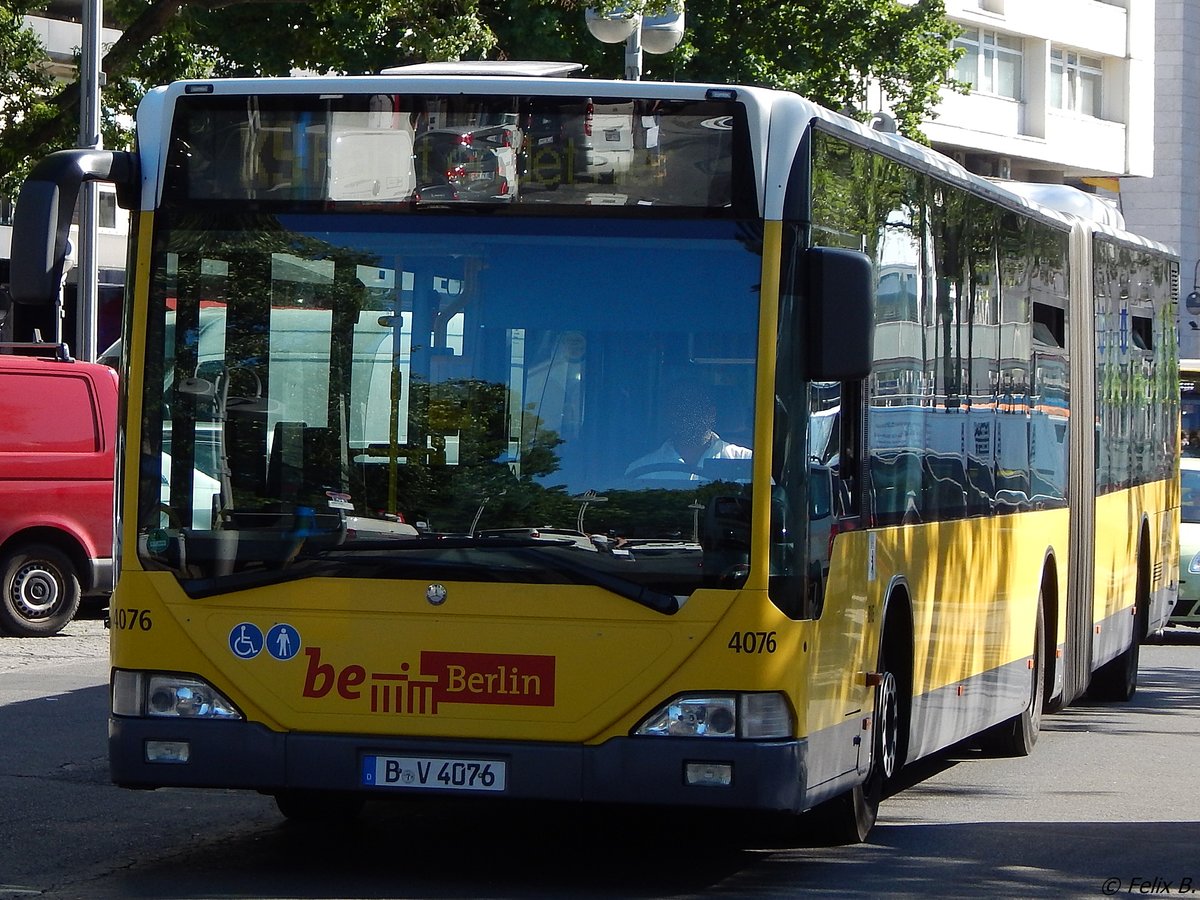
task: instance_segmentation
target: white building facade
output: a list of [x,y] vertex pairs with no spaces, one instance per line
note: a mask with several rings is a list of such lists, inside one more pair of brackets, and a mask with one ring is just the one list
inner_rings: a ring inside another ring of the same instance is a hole
[[935,116],[924,129],[935,148],[954,156],[976,173],[1023,181],[1085,183],[1081,180],[1154,174],[1154,138],[1155,0],[946,0],[947,15],[965,30],[955,43],[965,51],[955,76],[972,87],[969,95],[946,92]]
[[[1181,256],[1180,354],[1185,357],[1200,358],[1200,151],[1200,133],[1191,123],[1190,112],[1200,111],[1200,68],[1191,49],[1200,44],[1200,2],[1196,0],[945,0],[948,16],[965,30],[956,43],[966,50],[955,76],[973,87],[969,95],[945,93],[936,115],[923,129],[934,146],[978,174],[1021,181],[1071,184],[1096,193],[1119,206],[1128,229],[1174,247]],[[1190,306],[1185,300],[1194,289],[1199,294]]]
[[1181,256],[1180,355],[1185,358],[1200,358],[1200,305],[1188,295],[1199,290],[1200,264],[1200,134],[1191,117],[1200,111],[1200,67],[1195,48],[1200,45],[1200,3],[1195,0],[1156,0],[1154,128],[1155,165],[1152,179],[1124,179],[1121,184],[1121,203],[1128,228],[1175,247]]

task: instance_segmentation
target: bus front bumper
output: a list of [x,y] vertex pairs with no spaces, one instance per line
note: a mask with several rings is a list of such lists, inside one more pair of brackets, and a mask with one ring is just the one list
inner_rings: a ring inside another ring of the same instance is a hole
[[[517,799],[619,803],[798,812],[805,808],[806,746],[803,740],[749,741],[624,736],[596,746],[525,742],[439,740],[275,732],[254,723],[131,718],[114,716],[109,718],[109,753],[112,781],[129,788],[187,787],[251,789],[269,793],[294,790],[359,791],[367,796],[460,795]],[[364,774],[373,758],[503,762],[504,791],[374,786]],[[712,772],[728,773],[728,784],[711,784]],[[163,757],[163,747],[176,761],[148,761],[153,756]]]

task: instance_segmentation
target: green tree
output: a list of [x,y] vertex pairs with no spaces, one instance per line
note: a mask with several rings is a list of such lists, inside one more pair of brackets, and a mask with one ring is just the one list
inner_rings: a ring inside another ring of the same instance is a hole
[[[294,70],[361,74],[408,62],[482,56],[495,41],[478,14],[477,0],[131,0],[108,0],[105,5],[106,24],[122,31],[121,37],[105,52],[102,65],[107,81],[102,98],[107,146],[122,146],[129,140],[118,124],[133,113],[146,88],[181,78],[288,74]],[[53,85],[33,61],[46,58],[34,35],[22,26],[20,15],[30,3],[20,0],[12,13],[0,9],[0,97],[7,98],[0,110],[0,178],[19,175],[30,160],[75,142],[78,129],[79,84]]]
[[[623,47],[601,45],[587,33],[580,0],[500,0],[481,8],[476,0],[107,0],[105,22],[123,34],[106,52],[102,65],[107,81],[102,100],[106,145],[123,146],[129,139],[121,128],[147,87],[185,77],[284,75],[296,69],[324,72],[365,73],[405,62],[485,56],[574,60],[587,64],[590,75],[618,76],[623,68]],[[794,90],[830,108],[862,107],[867,83],[873,78],[889,93],[901,132],[920,140],[920,121],[928,115],[943,88],[959,86],[948,77],[956,54],[948,46],[958,29],[946,19],[943,0],[918,0],[912,6],[890,0],[688,0],[686,38],[674,53],[643,59],[647,78],[745,83]],[[30,160],[76,141],[79,84],[54,85],[38,63],[45,53],[20,19],[32,0],[10,0],[0,15],[0,191],[11,195]],[[626,7],[653,9],[662,0],[628,0]]]
[[[930,114],[943,88],[960,89],[950,74],[959,52],[949,45],[960,29],[946,18],[943,0],[918,0],[912,5],[887,0],[686,0],[686,33],[680,46],[670,54],[643,56],[646,79],[739,83],[791,90],[831,109],[864,108],[868,81],[876,80],[888,95],[900,132],[921,141],[920,122]],[[582,4],[552,0],[503,0],[485,11],[485,21],[497,37],[497,50],[510,58],[572,59],[588,64],[588,74],[618,76],[624,68],[623,45],[601,45],[586,31]],[[662,0],[630,0],[619,5],[652,13],[661,9]]]
[[[24,0],[16,0],[0,7],[0,134],[14,136],[33,129],[38,123],[54,116],[54,110],[44,102],[53,83],[43,65],[47,52],[34,33],[24,26],[23,16],[28,10],[29,3]],[[0,173],[6,173],[19,166],[25,155],[18,142],[0,141]],[[13,185],[0,184],[0,193],[11,194]]]

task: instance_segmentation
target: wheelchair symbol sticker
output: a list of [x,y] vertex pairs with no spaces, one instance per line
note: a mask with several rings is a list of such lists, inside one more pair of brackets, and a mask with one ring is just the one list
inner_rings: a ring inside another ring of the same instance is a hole
[[262,650],[264,646],[264,639],[261,630],[252,623],[240,623],[231,630],[229,637],[229,646],[234,655],[241,659],[251,659],[257,656]]
[[282,661],[290,659],[298,653],[301,647],[301,641],[299,633],[292,625],[280,623],[271,628],[266,637],[266,649],[271,656]]

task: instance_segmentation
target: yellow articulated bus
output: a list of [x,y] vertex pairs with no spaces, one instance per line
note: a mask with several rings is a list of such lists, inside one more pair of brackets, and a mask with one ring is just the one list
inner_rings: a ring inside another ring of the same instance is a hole
[[[395,71],[372,77],[189,81],[150,91],[138,112],[136,152],[66,151],[41,161],[19,195],[12,291],[20,303],[54,302],[75,189],[82,179],[113,181],[136,215],[120,366],[125,394],[119,502],[119,579],[112,605],[111,777],[124,787],[246,788],[273,794],[285,816],[349,814],[370,798],[442,795],[642,804],[797,815],[814,809],[832,837],[861,841],[874,823],[882,791],[903,766],[976,734],[997,753],[1027,754],[1043,714],[1083,695],[1123,699],[1135,691],[1139,641],[1166,622],[1177,588],[1177,261],[1170,251],[1103,221],[1045,207],[898,136],[877,133],[788,93],[741,87],[503,75]],[[596,178],[581,145],[596,108],[621,110],[633,147],[623,171]]]

